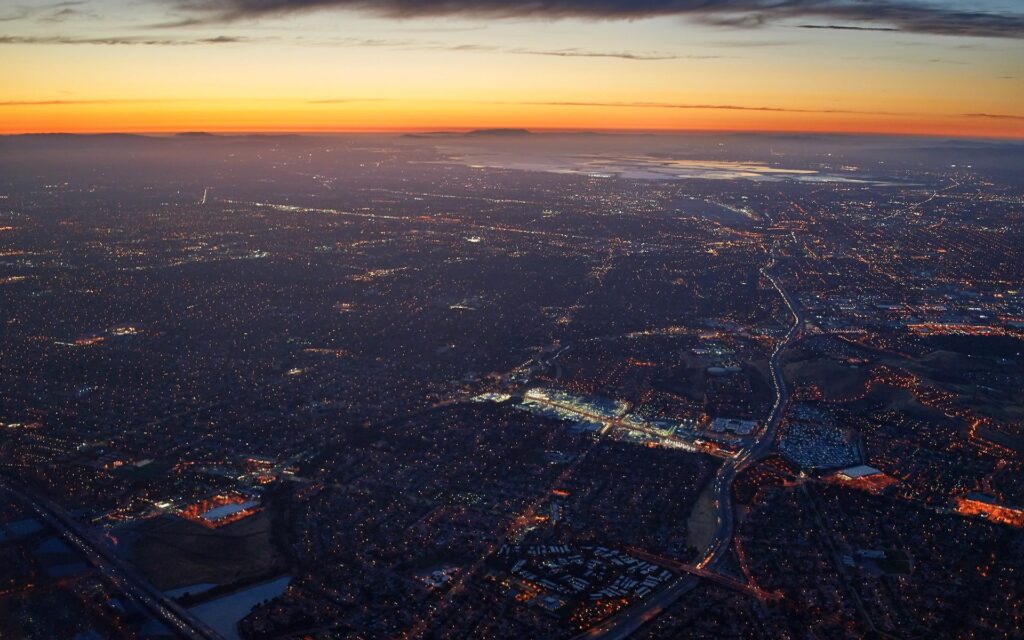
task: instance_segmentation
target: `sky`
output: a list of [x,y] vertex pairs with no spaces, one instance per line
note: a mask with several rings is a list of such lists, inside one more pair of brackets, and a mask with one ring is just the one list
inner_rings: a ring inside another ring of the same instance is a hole
[[544,130],[708,130],[862,132],[1024,139],[1024,0],[377,0],[4,0],[0,5],[0,132],[350,131],[439,130],[510,127]]

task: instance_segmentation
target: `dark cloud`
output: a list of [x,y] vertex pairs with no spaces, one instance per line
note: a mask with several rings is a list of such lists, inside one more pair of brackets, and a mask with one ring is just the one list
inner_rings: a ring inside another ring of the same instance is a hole
[[981,113],[967,113],[962,115],[967,117],[992,119],[1009,120],[1015,120],[1024,121],[1024,115],[999,114]]
[[132,45],[155,46],[181,46],[211,44],[235,44],[249,42],[251,39],[231,36],[221,36],[193,39],[158,38],[136,37],[129,36],[123,37],[106,37],[84,38],[65,36],[0,36],[0,45]]
[[527,18],[550,19],[571,18],[625,20],[671,16],[686,16],[708,24],[733,27],[753,28],[778,19],[824,18],[831,22],[826,25],[806,25],[812,28],[839,28],[849,21],[855,26],[913,33],[1008,38],[1024,38],[1024,13],[993,13],[971,8],[969,2],[960,2],[959,6],[937,0],[927,3],[910,0],[527,0],[523,1],[507,0],[164,0],[194,15],[176,24],[193,24],[197,21],[225,21],[331,8],[357,10],[388,17],[402,18],[448,16],[462,16],[480,18]]
[[828,30],[864,31],[885,32],[897,32],[901,30],[893,27],[873,27],[846,25],[836,25],[830,24],[826,25],[810,24],[799,25],[799,28],[807,29]]

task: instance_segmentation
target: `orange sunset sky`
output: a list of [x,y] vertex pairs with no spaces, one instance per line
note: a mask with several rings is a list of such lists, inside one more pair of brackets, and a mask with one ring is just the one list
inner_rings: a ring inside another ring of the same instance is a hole
[[798,0],[785,9],[767,0],[545,1],[541,2],[369,0],[85,0],[33,2],[0,6],[0,132],[342,131],[524,127],[535,129],[726,130],[871,132],[1024,138],[1024,12],[1014,0],[900,1]]

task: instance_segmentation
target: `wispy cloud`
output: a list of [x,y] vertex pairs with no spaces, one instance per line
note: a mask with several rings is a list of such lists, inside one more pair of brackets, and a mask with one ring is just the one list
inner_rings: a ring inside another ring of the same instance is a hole
[[80,10],[68,7],[57,10],[42,19],[49,22],[60,22],[83,15]]
[[[719,55],[685,54],[654,51],[606,51],[575,48],[553,49],[531,49],[471,43],[455,44],[407,39],[367,38],[343,38],[330,40],[296,40],[295,43],[310,46],[329,46],[359,48],[389,48],[426,51],[461,51],[569,58],[609,58],[636,61],[705,60],[726,57]],[[179,46],[263,42],[281,39],[268,37],[256,38],[221,35],[207,38],[186,38],[135,36],[83,37],[59,35],[8,36],[0,35],[0,45],[126,45]]]
[[513,54],[560,57],[605,58],[614,58],[627,60],[648,61],[679,60],[684,59],[699,60],[724,58],[720,55],[709,55],[635,52],[621,51],[596,51],[571,48],[570,49],[552,50],[510,49],[498,50]]
[[[211,100],[188,98],[112,98],[78,99],[13,100],[0,101],[0,107],[36,107],[94,105],[158,104],[170,104],[204,102],[208,104]],[[354,97],[352,98],[338,98],[311,100],[306,100],[305,104],[337,104],[386,101],[386,98],[366,98]],[[253,99],[252,102],[258,102],[269,106],[294,101],[286,99]]]
[[311,104],[328,105],[333,104],[344,104],[387,101],[383,98],[331,98],[327,99],[323,99],[307,100],[306,103]]
[[[921,113],[877,110],[861,110],[830,108],[796,108],[767,105],[748,105],[701,103],[643,102],[587,101],[520,101],[516,102],[479,102],[483,104],[557,107],[586,107],[652,109],[709,110],[779,113],[863,115],[898,117],[919,117]],[[87,105],[192,102],[187,99],[161,99],[102,98],[94,99],[0,100],[0,107],[38,107]],[[375,102],[401,102],[401,99],[377,97],[340,97],[305,100],[306,105],[338,105]],[[930,114],[948,117],[977,118],[1018,121],[1024,121],[1024,115],[976,112],[953,114]],[[281,102],[278,100],[262,100],[267,103]]]
[[687,59],[692,60],[717,59],[724,57],[720,55],[680,54],[667,52],[619,51],[606,51],[575,48],[553,49],[537,49],[506,47],[476,44],[463,44],[451,45],[438,43],[419,45],[405,45],[410,48],[418,48],[435,50],[474,51],[511,54],[516,55],[541,56],[569,58],[610,58],[637,61],[662,61]]
[[725,48],[754,48],[793,46],[797,42],[793,41],[765,40],[723,40],[725,41],[710,42],[706,44],[711,46]]
[[14,5],[0,14],[0,22],[8,22],[40,17],[48,21],[57,21],[78,13],[77,7],[86,4],[86,0],[70,0],[60,2],[39,4],[32,6],[22,4]]
[[125,45],[148,46],[181,46],[215,44],[234,44],[250,42],[250,38],[227,36],[221,36],[202,38],[156,38],[128,36],[124,37],[98,37],[88,38],[65,36],[0,36],[0,45],[109,45],[114,46]]
[[[611,58],[636,61],[701,60],[718,59],[726,56],[714,54],[688,54],[658,51],[610,51],[575,48],[551,49],[536,49],[475,43],[465,43],[457,44],[441,42],[404,39],[370,38],[344,38],[318,43],[327,46],[358,47],[381,47],[411,50],[498,53],[516,55],[543,56],[569,58]],[[319,44],[309,40],[306,44]]]
[[821,114],[848,114],[894,116],[914,116],[919,114],[904,112],[878,111],[822,108],[821,109],[794,108],[771,106],[754,106],[727,104],[688,103],[642,102],[566,101],[543,101],[539,102],[519,102],[514,104],[538,106],[630,108],[665,109],[694,110],[716,110],[739,111],[792,113]]
[[898,32],[902,30],[894,27],[876,27],[848,25],[826,24],[802,24],[797,27],[804,29],[829,30],[856,31],[883,32]]
[[924,34],[1011,38],[1024,38],[1024,13],[983,11],[967,0],[926,3],[910,0],[517,0],[168,0],[191,16],[176,24],[193,24],[198,21],[218,22],[331,8],[355,10],[393,18],[460,16],[479,18],[525,18],[548,19],[573,18],[612,20],[675,16],[687,16],[710,25],[753,28],[778,20],[815,18],[829,20],[827,25],[806,25],[811,28],[842,28],[848,23],[870,30],[888,30]]
[[0,107],[33,107],[99,105],[144,104],[158,104],[195,102],[195,99],[163,98],[112,98],[78,99],[63,99],[25,100],[16,100],[0,101]]
[[[815,109],[724,104],[642,102],[563,101],[524,101],[520,102],[484,102],[479,104],[496,104],[528,106],[629,108],[697,110],[715,110],[817,114],[846,114],[904,116],[913,116],[918,114],[902,112],[870,111],[839,109]],[[2,101],[0,107],[31,106],[50,106],[166,102],[181,102],[182,100],[138,99],[91,99],[87,100],[65,99],[46,100]],[[305,100],[306,104],[317,105],[337,105],[373,102],[393,102],[402,100],[374,97],[341,97]],[[965,117],[987,117],[991,118],[1024,119],[1024,116],[979,114],[960,114]]]
[[14,100],[10,101],[0,101],[0,107],[35,106],[52,106],[73,105],[96,104],[107,104],[117,101],[111,100]]
[[979,118],[1006,120],[1013,120],[1024,121],[1024,115],[1002,114],[978,113],[968,113],[962,114],[966,117]]

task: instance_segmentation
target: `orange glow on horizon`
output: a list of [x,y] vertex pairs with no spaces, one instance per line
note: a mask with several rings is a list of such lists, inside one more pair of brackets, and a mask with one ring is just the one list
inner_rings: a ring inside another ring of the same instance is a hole
[[55,23],[34,14],[4,22],[4,85],[0,92],[0,133],[209,132],[334,132],[459,130],[502,127],[544,130],[659,131],[734,131],[868,133],[1024,139],[1024,94],[1019,79],[1021,52],[1010,39],[987,38],[967,47],[962,38],[939,34],[800,30],[785,21],[750,29],[722,29],[676,17],[598,21],[580,18],[499,20],[461,14],[405,21],[363,10],[286,11],[248,21],[157,27],[181,18],[181,10],[162,3],[133,3],[130,12],[95,0],[97,16],[75,16]]
[[313,133],[426,131],[510,127],[547,131],[711,131],[798,132],[1009,138],[1024,139],[1024,119],[967,116],[815,112],[808,107],[794,107],[794,111],[774,111],[733,109],[571,105],[543,105],[424,101],[357,101],[341,104],[318,104],[307,101],[158,101],[100,101],[83,103],[21,104],[0,105],[0,134],[45,133],[168,133],[197,130],[219,133],[304,132]]

